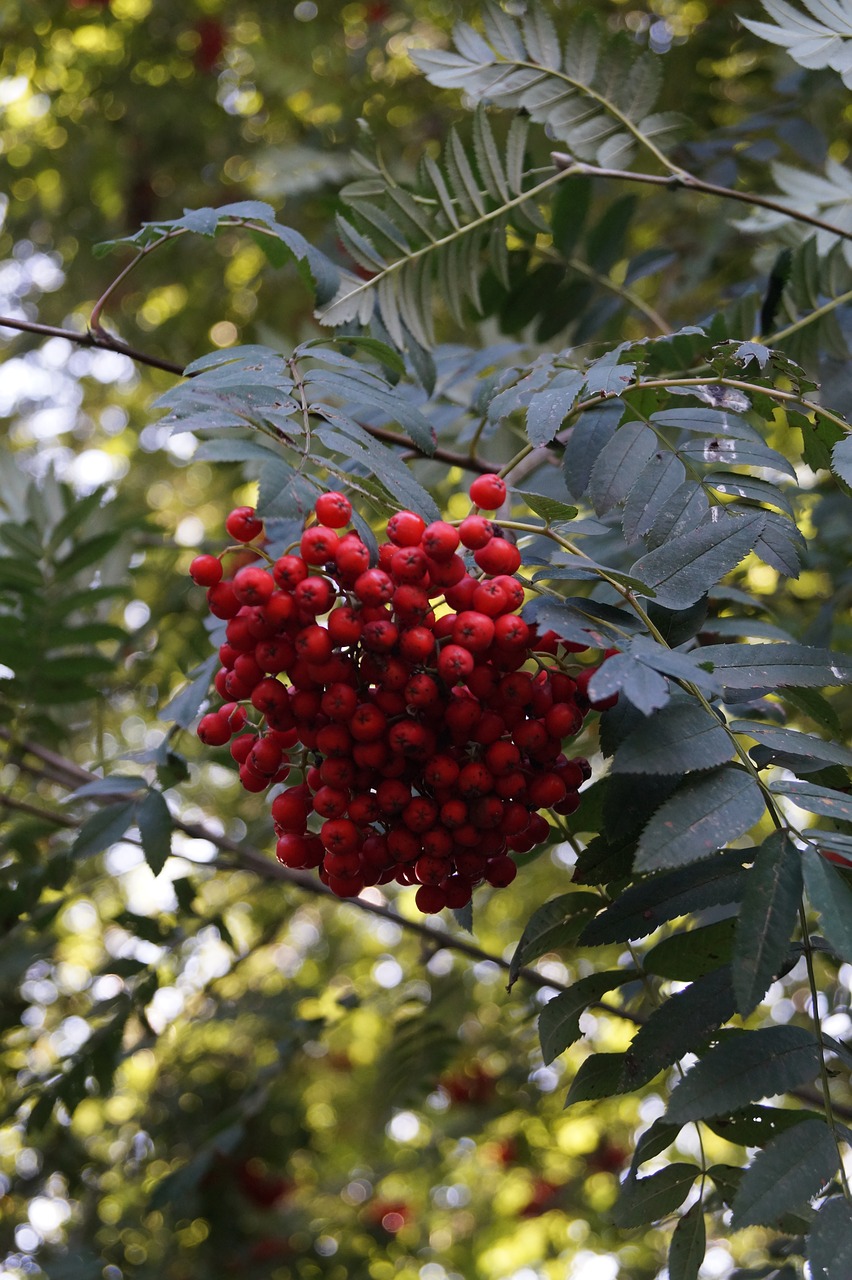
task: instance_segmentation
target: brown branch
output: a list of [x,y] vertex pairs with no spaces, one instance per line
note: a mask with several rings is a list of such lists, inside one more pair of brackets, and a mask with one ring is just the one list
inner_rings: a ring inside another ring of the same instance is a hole
[[46,336],[51,336],[63,338],[81,347],[107,350],[125,355],[135,362],[178,375],[183,375],[183,367],[173,362],[141,351],[100,329],[84,333],[63,328],[0,315],[0,327]]
[[[338,906],[349,904],[357,909],[390,922],[407,932],[417,935],[434,950],[450,949],[479,962],[491,962],[508,973],[509,962],[484,950],[475,944],[439,928],[408,919],[387,906],[359,898],[339,900],[315,876],[285,867],[252,845],[221,835],[202,823],[187,823],[173,817],[174,828],[191,838],[205,840],[233,859],[236,867],[251,871],[263,879],[290,884],[311,895]],[[49,766],[58,784],[70,789],[99,780],[98,776],[35,742],[25,741],[15,745]],[[567,991],[569,987],[525,967],[518,975],[533,987]],[[63,826],[78,826],[78,821],[27,805],[27,811]],[[129,793],[114,793],[91,798],[102,804],[122,803],[128,799]],[[619,1008],[598,1003],[598,1007],[635,1022],[636,1017]],[[13,736],[8,729],[0,727],[0,738],[13,742]],[[19,766],[28,771],[25,761]],[[8,807],[20,807],[21,801]],[[229,866],[227,859],[219,864]]]

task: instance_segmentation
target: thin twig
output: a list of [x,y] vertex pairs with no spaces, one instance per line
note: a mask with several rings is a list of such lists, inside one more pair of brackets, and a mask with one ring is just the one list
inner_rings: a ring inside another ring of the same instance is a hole
[[603,168],[579,161],[569,154],[552,151],[551,158],[558,169],[570,175],[596,177],[613,180],[619,180],[663,187],[672,190],[682,188],[767,209],[779,213],[792,220],[824,230],[845,240],[852,239],[852,232],[818,217],[789,207],[778,200],[752,192],[742,191],[708,182],[684,171],[661,175],[617,169]]
[[85,348],[101,349],[123,354],[135,362],[178,375],[183,375],[183,367],[173,362],[139,350],[101,329],[84,333],[55,326],[0,315],[0,327],[26,332],[48,337],[59,337]]

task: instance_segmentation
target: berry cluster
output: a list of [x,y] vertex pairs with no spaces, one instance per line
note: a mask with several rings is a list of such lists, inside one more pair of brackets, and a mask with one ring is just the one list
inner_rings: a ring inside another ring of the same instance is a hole
[[[477,477],[469,492],[478,511],[455,525],[439,520],[428,525],[411,510],[393,515],[375,565],[358,532],[348,530],[352,505],[343,493],[324,492],[315,503],[317,523],[306,526],[298,548],[272,561],[258,544],[258,559],[225,578],[219,557],[199,555],[189,568],[194,581],[206,587],[211,613],[227,622],[215,687],[225,704],[202,718],[197,735],[209,746],[229,745],[244,788],[257,792],[291,780],[271,801],[279,861],[291,868],[318,868],[322,879],[339,898],[357,895],[365,886],[391,881],[417,886],[416,906],[427,913],[465,905],[478,882],[507,887],[518,872],[511,854],[529,851],[546,838],[550,828],[541,810],[570,815],[579,804],[578,788],[589,775],[588,761],[563,755],[563,740],[578,734],[589,705],[583,688],[563,670],[558,657],[580,649],[532,626],[518,615],[525,589],[514,575],[522,560],[511,536],[480,512],[495,512],[507,495],[501,477]],[[264,527],[251,508],[237,508],[225,521],[229,535],[242,545],[258,539]],[[471,571],[461,555],[472,552]]]

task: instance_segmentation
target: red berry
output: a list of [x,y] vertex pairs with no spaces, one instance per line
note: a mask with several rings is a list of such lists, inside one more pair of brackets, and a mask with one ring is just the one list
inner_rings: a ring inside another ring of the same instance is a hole
[[504,538],[494,537],[488,544],[474,552],[474,559],[477,565],[487,573],[497,575],[509,575],[515,573],[520,566],[522,561],[521,554],[513,543]]
[[263,569],[256,566],[245,566],[238,570],[233,579],[233,590],[238,600],[243,604],[253,606],[262,605],[268,601],[273,593],[275,584],[270,574]]
[[352,508],[351,503],[345,495],[335,490],[319,495],[315,505],[315,509],[317,517],[321,523],[331,529],[343,528],[348,524],[352,514]]
[[415,898],[415,903],[418,909],[425,914],[435,914],[443,909],[447,904],[447,891],[438,884],[422,884],[418,889]]
[[486,545],[494,535],[494,526],[490,521],[479,515],[471,515],[464,520],[459,527],[460,540],[465,547],[472,550],[478,549]]
[[300,540],[300,550],[301,558],[309,565],[325,565],[335,561],[339,544],[338,534],[333,529],[320,526],[314,526],[305,530]]
[[421,540],[422,547],[429,558],[439,563],[443,563],[452,559],[460,540],[458,530],[448,523],[439,520],[432,523],[424,530]]
[[231,581],[224,579],[207,590],[207,598],[210,611],[214,616],[223,619],[233,619],[238,613],[241,606],[240,602],[235,594]]
[[236,541],[246,543],[251,541],[263,531],[263,522],[258,519],[254,508],[246,506],[232,509],[225,522],[225,527],[229,535]]
[[197,728],[197,735],[204,744],[210,746],[222,746],[230,740],[231,731],[226,718],[217,713],[211,713],[203,716]]
[[471,483],[469,491],[471,501],[477,506],[486,510],[495,510],[502,505],[506,498],[507,488],[505,481],[497,474],[486,474],[478,477]]
[[415,513],[403,510],[391,517],[387,525],[387,535],[390,541],[397,547],[416,546],[420,541],[426,527],[425,522]]
[[213,587],[222,579],[223,573],[222,565],[219,559],[212,555],[200,555],[191,562],[189,570],[190,575],[195,583],[204,587]]

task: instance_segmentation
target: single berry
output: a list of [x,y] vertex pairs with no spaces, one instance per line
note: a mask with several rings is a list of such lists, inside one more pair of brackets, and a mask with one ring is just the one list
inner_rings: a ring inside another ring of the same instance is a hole
[[254,508],[246,506],[232,509],[225,522],[225,527],[229,535],[236,541],[246,543],[251,541],[263,531],[263,523],[257,516]]
[[498,509],[506,499],[507,489],[506,482],[497,474],[486,474],[476,478],[470,485],[469,493],[472,502],[480,508],[493,511]]
[[205,587],[212,587],[222,580],[223,572],[222,564],[218,558],[212,555],[200,555],[191,562],[189,570],[190,575],[196,584]]
[[344,528],[349,523],[352,513],[352,505],[348,498],[342,493],[335,491],[320,494],[315,505],[315,509],[318,520],[324,525],[332,529]]

